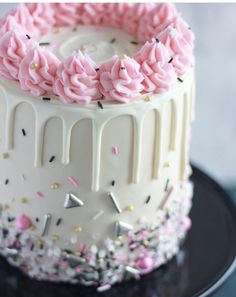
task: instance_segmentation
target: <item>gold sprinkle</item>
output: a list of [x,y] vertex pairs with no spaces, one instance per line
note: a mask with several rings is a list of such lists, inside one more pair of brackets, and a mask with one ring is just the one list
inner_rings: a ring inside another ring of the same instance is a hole
[[30,66],[31,69],[36,69],[38,66],[38,64],[36,63],[32,63]]
[[74,227],[74,231],[77,233],[80,233],[82,231],[82,227],[79,225]]
[[30,228],[32,231],[36,230],[37,228],[33,223]]
[[125,209],[126,211],[131,212],[134,210],[134,206],[132,204],[128,205]]
[[11,207],[7,204],[4,204],[3,209],[5,210],[10,208]]
[[24,203],[22,204],[27,203],[28,203],[28,198],[24,197],[21,198],[21,203]]
[[2,156],[3,159],[8,159],[9,157],[9,153],[3,153]]
[[147,240],[143,240],[143,244],[146,246],[150,245],[149,244],[149,241]]
[[86,49],[87,48],[83,45],[80,46],[80,51],[84,52]]
[[75,256],[80,257],[81,256],[81,252],[77,251],[75,252]]
[[63,257],[66,257],[68,253],[66,251],[62,251],[61,254]]
[[150,102],[151,101],[151,97],[147,95],[147,96],[144,97],[144,101],[146,102]]
[[125,54],[121,54],[120,57],[121,60],[123,60],[129,57]]
[[171,165],[172,165],[170,161],[164,163],[164,167],[171,167]]
[[55,183],[57,182],[53,183],[51,186],[51,190],[52,188],[54,190],[59,188],[59,183]]
[[57,34],[61,32],[61,28],[59,27],[55,27],[53,31],[53,33]]
[[101,258],[97,260],[97,263],[101,265],[104,263],[104,259]]
[[58,241],[59,240],[59,236],[57,235],[52,235],[52,241]]

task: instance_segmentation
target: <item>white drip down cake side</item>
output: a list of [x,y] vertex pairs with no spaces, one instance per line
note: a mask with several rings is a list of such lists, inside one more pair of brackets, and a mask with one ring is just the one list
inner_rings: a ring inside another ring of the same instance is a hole
[[[147,273],[165,263],[176,254],[191,224],[189,217],[192,195],[192,186],[189,180],[190,173],[189,156],[190,125],[194,117],[194,69],[192,65],[169,91],[161,94],[141,94],[139,100],[125,104],[119,104],[111,102],[95,101],[87,105],[64,104],[58,101],[56,96],[43,96],[36,98],[21,89],[19,83],[0,77],[0,178],[1,208],[0,251],[10,263],[20,268],[30,276],[38,279],[95,285],[100,288]],[[116,30],[116,44],[102,40],[95,36],[99,40],[86,47],[88,51],[98,63],[108,58],[105,53],[114,54],[126,51],[127,55],[134,50],[129,42],[123,43],[125,35],[116,29],[106,28],[109,39]],[[66,31],[67,38],[54,32],[44,37],[43,41],[51,40],[60,41],[60,47],[53,51],[63,59],[85,41],[77,31],[73,30],[73,37]],[[76,29],[91,32],[91,28],[88,26]]]

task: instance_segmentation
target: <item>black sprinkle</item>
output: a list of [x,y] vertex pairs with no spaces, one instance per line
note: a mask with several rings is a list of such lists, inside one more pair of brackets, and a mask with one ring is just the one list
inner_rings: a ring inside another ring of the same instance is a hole
[[74,32],[77,31],[77,27],[75,27],[71,30]]
[[158,38],[155,39],[158,44],[160,42]]
[[61,223],[62,219],[60,218],[59,218],[56,223],[56,226],[59,226]]
[[34,247],[34,243],[32,243],[31,247],[31,251],[33,251]]
[[42,97],[42,100],[46,101],[50,101],[52,99],[49,97]]
[[9,223],[14,221],[16,219],[13,217],[8,217],[7,219]]
[[182,84],[183,80],[182,79],[178,77],[177,80],[181,82]]
[[117,38],[114,38],[110,40],[110,43],[115,43],[116,39]]
[[32,39],[31,38],[27,33],[26,36],[28,39]]
[[42,42],[38,44],[41,46],[46,46],[50,45],[50,42]]
[[137,45],[140,44],[136,41],[130,41],[131,44]]
[[170,182],[169,177],[166,182],[165,188],[164,191],[166,192],[168,190],[169,180]]
[[150,194],[147,198],[145,203],[148,204],[150,201],[151,197]]
[[114,186],[115,186],[115,180],[112,180],[111,185]]
[[170,63],[173,61],[173,57],[171,57],[171,59],[167,62]]
[[122,65],[121,70],[125,70],[125,66],[124,68]]
[[39,218],[38,217],[35,219],[37,223],[38,221],[39,223]]
[[95,71],[98,72],[99,70],[99,68],[96,68]]
[[191,30],[191,27],[188,27],[189,30]]
[[5,185],[7,185],[9,183],[9,179],[6,179],[5,181]]
[[101,102],[99,100],[97,103],[100,109],[103,109],[104,108]]
[[52,156],[49,160],[50,163],[54,161],[55,160],[55,156]]
[[23,136],[26,136],[26,132],[25,129],[22,129],[22,132]]

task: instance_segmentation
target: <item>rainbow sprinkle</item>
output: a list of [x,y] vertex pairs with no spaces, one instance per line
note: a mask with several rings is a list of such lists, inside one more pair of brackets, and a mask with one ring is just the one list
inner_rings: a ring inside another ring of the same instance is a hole
[[75,178],[72,176],[68,176],[67,178],[70,183],[71,183],[73,187],[78,188],[79,185]]

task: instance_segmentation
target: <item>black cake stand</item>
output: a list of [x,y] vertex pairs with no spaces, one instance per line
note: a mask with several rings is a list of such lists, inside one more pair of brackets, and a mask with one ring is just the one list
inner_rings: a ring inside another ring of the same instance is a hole
[[195,191],[191,215],[193,222],[193,226],[185,242],[179,255],[166,265],[147,275],[142,277],[140,281],[131,281],[114,286],[112,289],[102,293],[97,293],[94,288],[85,288],[77,285],[59,284],[55,284],[47,282],[40,282],[30,279],[16,269],[7,264],[5,260],[0,257],[0,297],[91,297],[95,296],[118,297],[199,297],[208,296],[221,286],[234,270],[236,266],[236,211],[234,206],[227,195],[218,184],[200,170],[195,167],[193,169],[193,179],[195,187]]

